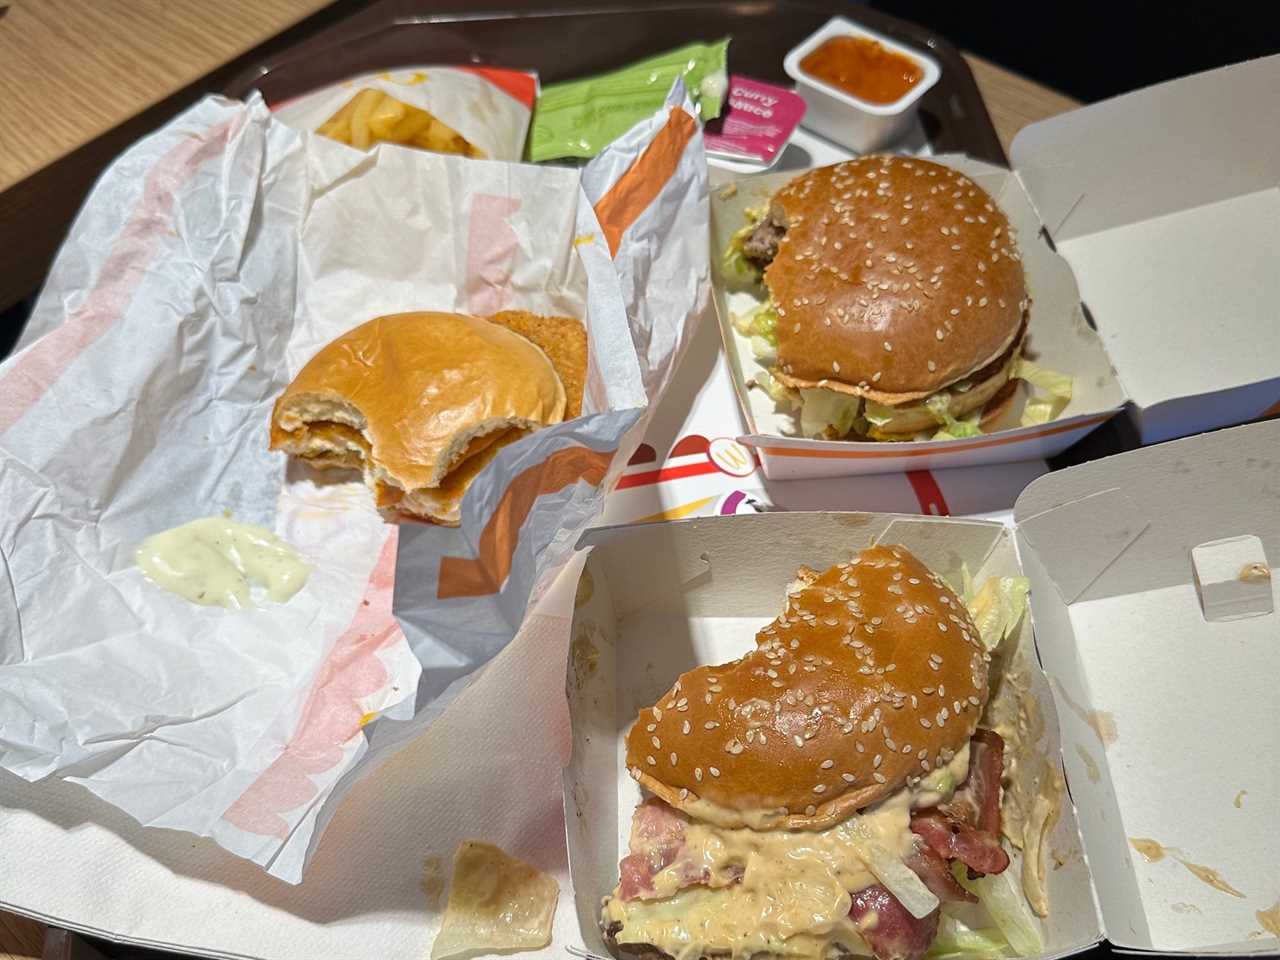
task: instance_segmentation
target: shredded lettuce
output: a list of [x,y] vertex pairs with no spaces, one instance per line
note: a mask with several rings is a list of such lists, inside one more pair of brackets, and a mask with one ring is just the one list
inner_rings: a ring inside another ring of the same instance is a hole
[[880,427],[892,420],[898,411],[891,407],[868,399],[865,403],[863,415],[872,426]]
[[777,328],[778,316],[772,301],[768,300],[763,304],[743,314],[731,314],[731,322],[738,333],[749,338],[753,355],[766,363],[771,363],[776,359],[777,349]]
[[745,257],[744,244],[766,213],[765,207],[747,208],[744,212],[748,222],[733,234],[722,258],[722,269],[727,273],[750,278],[758,282],[762,278],[763,271],[759,266]]
[[802,388],[799,392],[801,397],[800,426],[804,437],[839,438],[846,436],[853,428],[861,407],[861,398],[822,388]]
[[931,439],[937,440],[965,438],[982,435],[979,425],[980,414],[977,410],[969,417],[962,419],[954,418],[950,412],[951,395],[948,391],[934,395],[926,400],[925,405],[941,426]]
[[767,371],[761,371],[756,373],[754,377],[755,384],[767,394],[780,407],[793,412],[801,408],[802,400],[798,391],[783,384],[770,375]]
[[1021,621],[1026,609],[1029,590],[1029,580],[1024,577],[992,577],[987,579],[978,592],[970,598],[973,582],[966,583],[965,602],[987,650],[994,651],[1011,635]]
[[998,928],[973,929],[944,912],[941,918],[937,934],[926,955],[926,960],[1000,960],[1014,955],[1006,938]]
[[1026,381],[1033,389],[1031,397],[1025,405],[1021,419],[1021,426],[1038,425],[1057,418],[1072,398],[1072,377],[1041,367],[1023,358],[1019,358],[1012,372],[1013,377]]
[[1013,870],[1007,869],[999,874],[987,875],[970,880],[963,865],[956,861],[953,865],[953,875],[965,889],[977,896],[1017,956],[1033,956],[1044,952],[1044,939],[1040,923],[1032,912]]
[[771,299],[745,314],[731,314],[731,321],[734,327],[741,335],[749,337],[760,336],[775,348],[777,344],[777,329],[778,315]]

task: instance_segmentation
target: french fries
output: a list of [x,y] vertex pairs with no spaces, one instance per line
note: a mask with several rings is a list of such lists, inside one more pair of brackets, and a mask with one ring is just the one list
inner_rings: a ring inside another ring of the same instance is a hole
[[373,88],[363,88],[336,113],[317,129],[316,133],[365,151],[378,142],[390,142],[435,152],[454,154],[476,158],[486,157],[484,151],[473,145],[460,134],[425,110],[412,106]]

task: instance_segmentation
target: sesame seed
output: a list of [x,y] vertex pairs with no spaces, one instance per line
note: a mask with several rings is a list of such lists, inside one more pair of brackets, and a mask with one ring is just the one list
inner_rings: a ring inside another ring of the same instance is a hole
[[651,736],[651,742],[655,749],[661,749],[661,743],[660,739],[655,736]]
[[662,713],[659,707],[655,706],[651,709],[655,718],[655,719],[660,721],[662,718]]
[[669,756],[670,762],[672,766],[676,766],[678,762],[678,756],[674,751]]
[[703,775],[701,767],[696,767],[694,773],[696,782],[701,782],[703,778]]
[[828,759],[823,761],[819,766],[823,769],[831,769],[834,765],[834,760]]
[[886,777],[878,772],[874,772],[873,775],[873,779],[878,783],[882,784],[886,783]]
[[945,623],[941,622],[937,622],[938,631],[946,633],[948,629]]
[[718,768],[713,766],[709,766],[708,770],[712,776],[717,778],[720,776],[720,772]]
[[690,732],[691,728],[689,721],[685,720],[682,724],[682,733],[687,736]]
[[882,754],[876,754],[873,760],[873,767],[877,768],[881,765],[882,761]]
[[687,788],[682,788],[679,795],[679,799],[682,801],[686,800],[689,795],[689,792]]
[[940,341],[944,339],[945,335],[943,329],[936,329],[935,332],[936,339]]
[[651,733],[656,730],[656,724],[652,723],[647,725],[646,730]]
[[921,726],[927,729],[932,727],[932,723],[926,718],[920,718],[919,722]]
[[656,765],[656,761],[653,756],[649,755],[650,756],[646,756],[646,761],[648,765],[652,766]]
[[826,785],[818,784],[812,788],[813,793],[817,794],[821,794],[825,793],[827,788]]

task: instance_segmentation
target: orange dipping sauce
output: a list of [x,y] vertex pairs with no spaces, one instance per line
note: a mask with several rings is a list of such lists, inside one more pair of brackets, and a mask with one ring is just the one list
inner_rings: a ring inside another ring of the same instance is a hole
[[924,72],[917,62],[888,49],[877,41],[863,37],[846,35],[829,38],[800,61],[800,68],[810,75],[864,101],[877,104],[893,103],[901,98],[923,78]]

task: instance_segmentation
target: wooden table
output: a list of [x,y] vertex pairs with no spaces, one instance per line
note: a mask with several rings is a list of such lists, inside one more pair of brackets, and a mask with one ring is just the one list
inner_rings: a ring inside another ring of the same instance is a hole
[[[0,191],[53,165],[90,138],[130,123],[135,117],[299,20],[327,5],[330,0],[220,0],[216,5],[188,0],[98,0],[92,5],[73,0],[21,0],[0,23],[0,61],[9,68],[0,73],[0,129],[7,137],[0,152]],[[1015,134],[1028,124],[1078,106],[1077,102],[973,55],[966,54],[1006,151]],[[0,960],[37,960],[41,955],[43,925],[0,911]],[[24,92],[20,78],[38,65],[56,69],[55,98],[38,102]],[[90,48],[79,47],[62,25],[71,17],[90,22],[98,42]],[[35,212],[4,203],[0,193],[0,217],[34,217]],[[55,101],[59,113],[45,124],[38,121]],[[6,303],[3,274],[0,270],[0,308]],[[0,262],[7,262],[8,252],[0,250]]]

